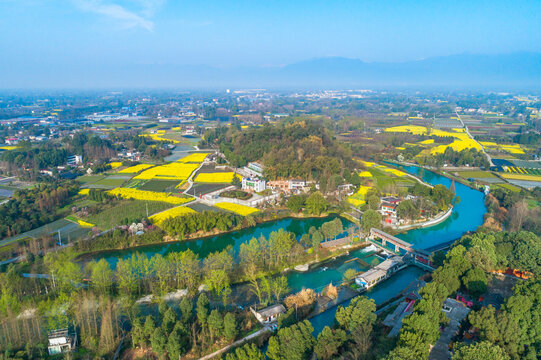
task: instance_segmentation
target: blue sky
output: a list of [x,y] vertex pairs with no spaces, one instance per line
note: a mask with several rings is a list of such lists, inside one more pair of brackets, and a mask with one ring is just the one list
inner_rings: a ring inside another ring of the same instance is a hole
[[325,1],[283,0],[195,0],[0,0],[0,74],[11,69],[36,74],[50,67],[69,65],[76,70],[76,66],[117,66],[127,63],[134,64],[209,65],[221,67],[244,66],[278,66],[317,57],[340,56],[370,61],[398,62],[467,52],[491,54],[524,51],[541,52],[541,0],[520,1],[400,0],[329,0]]

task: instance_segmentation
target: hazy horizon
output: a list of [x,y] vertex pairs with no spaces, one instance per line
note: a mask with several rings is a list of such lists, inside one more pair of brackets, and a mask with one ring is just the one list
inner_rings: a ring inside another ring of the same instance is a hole
[[[400,63],[465,54],[513,54],[518,52],[541,53],[541,32],[534,30],[541,28],[541,2],[477,1],[357,1],[292,1],[255,2],[235,0],[228,2],[211,1],[185,2],[166,0],[76,0],[56,1],[34,0],[0,0],[0,80],[0,88],[17,88],[122,86],[171,86],[150,70],[146,81],[132,82],[129,76],[138,77],[149,68],[208,67],[214,69],[274,69],[314,59],[339,57],[360,60],[367,63]],[[121,77],[116,77],[117,72],[126,73]]]

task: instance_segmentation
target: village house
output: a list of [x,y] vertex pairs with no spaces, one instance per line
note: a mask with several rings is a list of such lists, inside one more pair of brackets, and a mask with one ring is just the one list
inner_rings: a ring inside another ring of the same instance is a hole
[[266,181],[259,178],[247,178],[243,177],[242,182],[242,189],[245,190],[249,191],[260,192],[266,189]]
[[375,267],[359,275],[355,279],[355,283],[362,288],[367,289],[375,285],[381,281],[391,276],[391,275],[405,266],[403,259],[399,256],[394,256],[384,261]]
[[286,312],[285,307],[281,304],[276,304],[265,308],[258,311],[256,311],[252,308],[250,308],[251,311],[260,323],[265,325],[273,322],[277,321],[278,317]]
[[76,333],[69,333],[68,328],[51,331],[48,335],[48,351],[49,355],[54,355],[59,354],[64,352],[68,352],[75,349],[77,338]]

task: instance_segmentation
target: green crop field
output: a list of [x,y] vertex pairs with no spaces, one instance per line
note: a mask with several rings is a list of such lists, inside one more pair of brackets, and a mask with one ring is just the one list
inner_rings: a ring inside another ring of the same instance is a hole
[[469,178],[480,178],[478,179],[487,178],[495,178],[498,177],[493,174],[493,173],[486,171],[480,171],[482,170],[477,171],[473,170],[474,171],[461,171],[457,173],[462,177],[466,179]]
[[76,180],[84,184],[89,184],[94,183],[104,178],[106,178],[102,175],[85,175],[78,178]]
[[122,185],[127,180],[124,178],[112,178],[109,177],[102,179],[92,184],[92,185],[97,186],[104,188],[111,188],[111,189]]
[[162,192],[167,190],[170,191],[174,190],[176,186],[180,183],[178,180],[165,180],[153,179],[148,181],[142,185],[138,187],[139,190],[152,191]]
[[517,192],[517,193],[521,191],[522,190],[518,187],[507,183],[502,183],[504,184],[498,184],[497,186],[501,187],[501,188],[509,190],[513,192]]
[[104,230],[109,229],[117,225],[122,225],[126,224],[126,219],[129,223],[138,221],[147,216],[147,205],[148,207],[148,216],[175,206],[166,202],[152,201],[126,200],[119,203],[114,206],[105,208],[98,213],[89,216],[83,220],[93,224]]

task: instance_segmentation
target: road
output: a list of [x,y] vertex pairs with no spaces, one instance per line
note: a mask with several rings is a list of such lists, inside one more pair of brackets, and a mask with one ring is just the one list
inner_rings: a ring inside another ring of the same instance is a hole
[[243,344],[243,343],[255,338],[266,332],[271,332],[270,328],[266,327],[263,328],[241,339],[236,341],[232,344],[228,345],[221,349],[205,356],[202,357],[198,360],[207,360],[213,358],[222,354],[230,349],[238,346]]
[[455,111],[455,115],[456,114],[458,119],[461,123],[469,137],[477,143],[481,148],[486,157],[489,162],[490,166],[495,166],[493,162],[492,161],[491,157],[485,150],[481,143],[480,143],[473,137],[469,131],[468,127],[466,126],[458,113],[458,112]]

